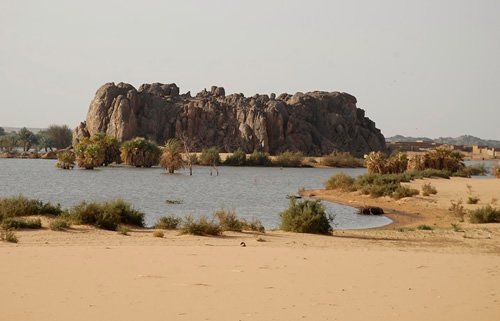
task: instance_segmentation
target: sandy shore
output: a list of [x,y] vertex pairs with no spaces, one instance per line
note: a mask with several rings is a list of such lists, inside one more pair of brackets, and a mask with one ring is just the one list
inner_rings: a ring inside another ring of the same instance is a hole
[[[500,315],[500,224],[476,225],[461,222],[460,229],[454,230],[448,223],[456,220],[442,209],[448,202],[440,197],[453,199],[467,195],[466,183],[480,194],[481,202],[491,201],[491,181],[453,180],[431,180],[438,190],[438,196],[431,196],[428,201],[422,199],[397,201],[364,199],[354,195],[320,195],[324,198],[337,199],[350,204],[357,202],[381,205],[395,209],[392,217],[398,222],[389,227],[359,231],[335,231],[334,236],[323,236],[270,231],[264,234],[228,233],[218,238],[181,235],[174,231],[167,231],[164,238],[154,238],[152,230],[134,228],[128,236],[78,225],[67,232],[55,232],[47,229],[17,232],[19,244],[0,242],[0,272],[2,319],[12,321],[51,320],[247,320],[497,320]],[[428,221],[435,227],[430,232],[410,227]],[[417,212],[403,212],[417,207],[421,204]],[[456,185],[453,192],[448,185]]]

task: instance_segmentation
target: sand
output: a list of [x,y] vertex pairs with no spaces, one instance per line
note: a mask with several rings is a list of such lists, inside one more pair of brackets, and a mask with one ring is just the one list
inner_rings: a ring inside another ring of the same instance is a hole
[[[265,234],[227,233],[222,237],[179,236],[176,231],[167,231],[164,238],[154,238],[152,230],[133,229],[129,236],[78,226],[67,232],[55,232],[48,229],[18,232],[19,244],[0,242],[1,320],[17,321],[46,320],[325,320],[499,320],[500,313],[500,224],[474,225],[460,222],[461,231],[454,231],[448,223],[457,219],[446,217],[435,218],[434,210],[441,210],[451,198],[464,197],[462,183],[470,184],[484,203],[500,189],[488,180],[431,180],[438,190],[438,195],[429,197],[431,202],[419,200],[406,201],[372,200],[353,195],[342,195],[344,202],[373,202],[398,209],[393,215],[398,222],[388,227],[358,231],[335,231],[334,236],[323,236],[270,231]],[[423,221],[435,223],[433,231],[421,231],[410,227]],[[417,213],[403,213],[398,207],[418,209]],[[410,215],[414,219],[402,220],[403,215]],[[243,240],[247,247],[239,246]]]

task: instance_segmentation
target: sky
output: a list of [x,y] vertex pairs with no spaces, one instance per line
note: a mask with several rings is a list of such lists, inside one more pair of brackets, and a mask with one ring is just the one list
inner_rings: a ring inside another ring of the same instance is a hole
[[196,93],[213,85],[224,86],[227,94],[241,92],[247,95],[320,90],[347,92],[357,97],[358,103],[386,137],[396,134],[435,137],[469,134],[488,139],[500,139],[500,0],[417,0],[340,1],[332,0],[286,1],[236,0],[128,1],[0,0],[0,127],[46,127],[51,124],[66,124],[73,128],[84,120],[91,100],[99,87],[106,82],[128,82],[137,88],[143,83],[175,83],[185,92]]

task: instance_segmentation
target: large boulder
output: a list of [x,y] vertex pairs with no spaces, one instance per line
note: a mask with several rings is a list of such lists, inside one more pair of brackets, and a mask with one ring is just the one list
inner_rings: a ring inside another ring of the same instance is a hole
[[90,105],[86,120],[75,131],[75,138],[84,137],[100,132],[111,135],[122,141],[138,136],[146,137],[162,144],[168,139],[182,136],[188,138],[196,149],[214,146],[228,152],[241,148],[248,153],[259,150],[276,154],[287,150],[294,151],[301,151],[308,155],[317,155],[330,153],[334,151],[347,151],[359,155],[373,151],[386,150],[384,137],[373,121],[365,117],[365,111],[356,107],[357,99],[350,94],[338,92],[316,92],[274,95],[256,95],[247,98],[242,94],[232,94],[227,96],[223,87],[212,86],[210,91],[204,90],[192,98],[190,93],[181,95],[179,88],[174,84],[143,84],[137,91],[132,85],[123,83],[107,83],[98,89]]

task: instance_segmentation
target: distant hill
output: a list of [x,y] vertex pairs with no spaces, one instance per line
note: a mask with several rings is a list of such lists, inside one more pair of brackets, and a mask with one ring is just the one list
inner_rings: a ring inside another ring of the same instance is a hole
[[474,145],[485,146],[500,148],[500,141],[496,140],[489,140],[483,139],[469,135],[463,135],[455,138],[451,137],[441,137],[433,139],[426,137],[408,137],[400,135],[397,135],[392,137],[386,138],[386,141],[391,142],[397,142],[395,141],[404,142],[426,141],[433,142],[442,144],[465,145],[470,146]]
[[[22,128],[14,127],[8,127],[0,126],[4,128],[5,132],[17,132]],[[42,128],[26,128],[29,130],[33,132],[33,133],[37,133],[42,130],[44,129]]]

